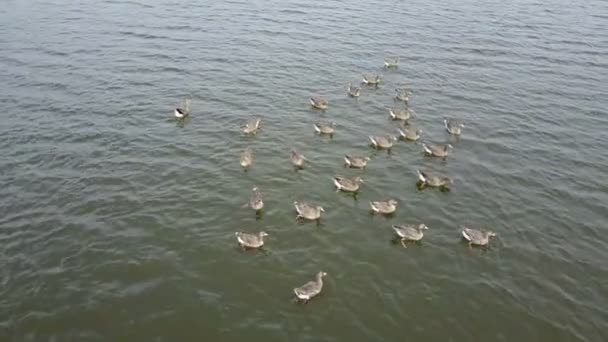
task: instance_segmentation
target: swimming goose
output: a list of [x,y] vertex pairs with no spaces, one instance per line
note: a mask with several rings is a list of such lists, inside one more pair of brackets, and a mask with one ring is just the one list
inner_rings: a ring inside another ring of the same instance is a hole
[[402,128],[399,128],[399,132],[401,137],[406,140],[413,141],[415,141],[419,139],[422,132],[422,130],[415,127],[411,125],[407,125]]
[[379,84],[381,79],[381,75],[379,74],[366,74],[368,75],[363,75],[362,83],[369,85],[377,85]]
[[395,91],[395,99],[402,102],[409,103],[409,96],[411,95],[411,91],[405,88],[396,88]]
[[348,167],[355,168],[365,168],[367,164],[367,162],[371,159],[368,157],[347,155],[346,155],[345,155],[344,159],[345,163]]
[[297,298],[305,303],[311,299],[319,294],[322,290],[323,286],[323,282],[322,278],[328,274],[325,272],[321,271],[316,274],[315,280],[307,282],[307,283],[299,287],[293,289],[294,292]]
[[361,92],[361,88],[356,86],[353,86],[352,83],[349,83],[349,86],[347,91],[349,96],[352,97],[359,97]]
[[451,144],[441,145],[428,145],[424,143],[423,142],[422,146],[426,154],[429,155],[437,157],[443,157],[443,158],[447,157],[449,153],[449,149],[453,148]]
[[325,212],[324,211],[323,207],[311,204],[307,202],[299,201],[295,201],[294,206],[298,214],[296,218],[301,218],[309,220],[320,220],[321,212]]
[[182,100],[181,106],[175,108],[174,111],[174,116],[179,119],[185,118],[185,117],[189,116],[190,112],[190,104],[191,100],[189,99],[190,98]]
[[418,177],[420,184],[427,186],[434,187],[439,187],[448,188],[453,182],[451,178],[446,176],[438,175],[427,172],[422,171],[418,169],[417,171]]
[[384,67],[389,68],[390,68],[398,67],[400,57],[398,56],[388,56],[384,58]]
[[448,118],[449,119],[444,119],[444,125],[448,133],[455,135],[461,135],[462,131],[462,127],[463,129],[465,127],[464,123],[463,123],[459,120]]
[[491,231],[483,231],[475,229],[468,228],[463,226],[462,229],[462,235],[464,239],[468,241],[469,246],[475,245],[480,246],[488,246],[491,237],[495,237],[497,235]]
[[316,132],[322,134],[326,134],[330,135],[334,133],[335,129],[335,124],[336,123],[332,122],[319,121],[312,124]]
[[269,235],[261,230],[259,233],[255,234],[240,232],[235,232],[236,239],[241,247],[246,248],[261,248],[264,244],[264,237]]
[[256,211],[259,211],[263,209],[264,205],[263,199],[263,195],[262,194],[257,186],[254,186],[251,191],[251,195],[249,201],[247,205],[248,206]]
[[399,109],[395,108],[391,108],[390,110],[389,108],[389,114],[392,120],[399,120],[406,121],[410,119],[413,112],[414,111],[408,108]]
[[396,211],[398,202],[395,200],[391,199],[387,201],[371,201],[370,204],[371,208],[374,213],[387,214],[391,214],[395,212]]
[[363,179],[359,176],[352,178],[345,177],[343,176],[337,175],[332,179],[338,191],[341,190],[347,192],[357,192],[359,189],[361,183],[363,183]]
[[419,224],[418,226],[404,225],[393,225],[392,227],[396,234],[400,237],[401,243],[404,248],[407,248],[405,241],[420,241],[424,235],[423,231],[429,228],[424,224]]
[[295,167],[299,168],[303,168],[304,161],[307,160],[304,156],[304,155],[294,150],[291,151],[290,160]]
[[249,168],[252,164],[254,159],[253,150],[249,147],[247,147],[242,153],[240,157],[240,165],[245,169]]
[[394,141],[397,141],[396,137],[388,135],[384,136],[369,136],[370,141],[372,146],[379,149],[388,149],[392,148]]
[[248,134],[256,134],[260,126],[261,120],[261,118],[250,118],[246,123],[243,129],[242,130],[243,133]]
[[328,106],[328,101],[325,99],[319,96],[311,96],[309,100],[312,107],[319,109],[326,109]]

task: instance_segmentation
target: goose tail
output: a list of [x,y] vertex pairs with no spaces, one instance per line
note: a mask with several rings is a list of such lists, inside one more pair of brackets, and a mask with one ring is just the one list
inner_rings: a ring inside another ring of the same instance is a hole
[[426,182],[426,178],[424,174],[421,170],[418,169],[417,172],[419,180],[424,183]]
[[371,209],[375,212],[378,212],[379,210],[379,209],[376,203],[375,202],[371,202],[370,200],[370,205]]
[[431,150],[426,144],[422,143],[422,146],[424,150],[427,154],[432,154],[432,151]]
[[462,235],[467,241],[471,241],[471,238],[468,232],[468,229],[464,227],[462,229]]
[[335,185],[338,190],[342,188],[342,186],[340,182],[340,179],[342,179],[338,177],[334,177],[333,180],[333,181]]

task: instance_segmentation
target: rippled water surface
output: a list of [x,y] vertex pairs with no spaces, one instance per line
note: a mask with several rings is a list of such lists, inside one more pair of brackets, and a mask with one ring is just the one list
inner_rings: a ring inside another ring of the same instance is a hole
[[[521,0],[511,1],[212,1],[6,1],[0,7],[0,151],[0,341],[397,341],[606,341],[608,337],[607,195],[608,141],[608,6],[606,1]],[[367,135],[395,133],[398,125],[387,118],[395,88],[404,84],[413,90],[411,105],[425,142],[451,143],[455,149],[446,161],[424,157],[420,144],[398,142],[390,154],[369,149]],[[319,269],[328,273],[323,294],[304,306],[294,303],[292,289],[311,279]],[[493,230],[499,235],[488,250],[470,249],[458,237],[462,224]],[[392,223],[429,225],[423,243],[405,249],[393,241]],[[416,189],[416,168],[428,169],[454,178],[452,192]],[[326,211],[319,225],[296,223],[292,202],[298,198],[320,203]],[[234,231],[268,231],[266,252],[242,251],[235,244]],[[359,100],[346,97],[345,86],[370,71],[383,73],[380,88],[364,88]],[[361,175],[365,181],[357,198],[333,191],[333,174]],[[396,198],[400,206],[392,218],[369,215],[369,200]],[[266,209],[260,217],[244,207],[252,185],[258,185],[266,197]],[[192,117],[180,123],[171,118],[173,107],[187,95],[192,97]],[[467,124],[460,140],[447,135],[441,121],[447,116],[461,118]],[[370,155],[367,170],[343,169],[343,154]],[[337,122],[334,138],[315,136],[311,122],[321,119]],[[262,116],[263,128],[256,136],[244,137],[239,130],[247,117]],[[295,173],[287,158],[294,147],[310,159],[305,169]],[[248,145],[256,152],[254,166],[246,173],[238,165],[239,154]],[[326,112],[311,110],[306,99],[320,93],[331,102]],[[402,55],[399,69],[382,69],[384,55]]]

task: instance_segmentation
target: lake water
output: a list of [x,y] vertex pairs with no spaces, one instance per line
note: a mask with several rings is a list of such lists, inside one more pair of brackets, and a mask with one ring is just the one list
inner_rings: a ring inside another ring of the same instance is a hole
[[[4,115],[0,123],[0,341],[525,341],[606,341],[608,337],[608,209],[608,113],[608,3],[604,1],[523,0],[509,1],[227,1],[4,1],[0,9],[0,101]],[[423,141],[453,144],[454,151],[445,161],[423,156],[421,144],[398,142],[390,154],[369,149],[367,135],[395,133],[398,125],[387,118],[396,86],[413,88],[410,104],[417,114],[411,122],[423,129]],[[294,303],[292,290],[321,270],[328,272],[322,295],[305,305]],[[394,241],[391,225],[422,223],[430,226],[422,243],[404,248]],[[416,168],[428,169],[454,178],[452,192],[416,189]],[[499,234],[488,249],[469,249],[458,234],[462,224],[492,230]],[[292,201],[300,199],[319,203],[326,209],[319,225],[296,223]],[[239,250],[233,232],[262,230],[269,233],[265,252]],[[364,88],[358,101],[346,96],[345,86],[368,72],[382,72],[383,82],[378,89]],[[365,181],[357,198],[334,191],[331,179],[334,174],[361,175]],[[370,216],[368,201],[388,198],[400,201],[395,216]],[[243,207],[254,184],[266,195],[266,208],[260,218]],[[173,107],[187,95],[192,97],[192,117],[179,124],[172,118]],[[343,154],[365,154],[372,157],[366,170],[343,169]],[[467,124],[460,140],[447,135],[443,127],[443,117],[458,117]],[[334,138],[315,136],[311,123],[322,118],[337,122]],[[246,138],[239,131],[246,118],[261,116],[264,124],[258,135]],[[289,162],[290,149],[297,148],[310,160],[305,169],[295,173]],[[240,168],[237,158],[248,145],[257,157],[248,173]],[[307,100],[311,94],[324,95],[331,104],[325,112],[311,110]],[[384,55],[401,55],[399,69],[382,69]]]

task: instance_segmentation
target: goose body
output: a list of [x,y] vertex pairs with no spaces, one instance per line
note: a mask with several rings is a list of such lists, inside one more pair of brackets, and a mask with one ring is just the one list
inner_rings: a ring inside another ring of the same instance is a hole
[[352,83],[350,83],[347,91],[349,96],[352,97],[359,97],[361,93],[361,88],[356,86],[353,86]]
[[331,122],[320,121],[314,123],[313,126],[316,132],[322,134],[326,134],[330,135],[334,133],[335,129],[335,123]]
[[307,202],[299,201],[295,201],[294,206],[298,214],[297,218],[303,218],[309,220],[319,220],[322,212],[324,212],[323,207],[317,205],[313,205]]
[[333,178],[333,181],[337,189],[337,190],[341,190],[347,192],[357,192],[359,189],[361,183],[363,183],[363,180],[359,177],[350,178],[338,175]]
[[449,144],[443,145],[428,145],[424,143],[423,142],[422,146],[426,154],[429,155],[437,157],[443,157],[443,158],[447,157],[449,153],[449,148],[450,150],[453,146]]
[[319,109],[326,109],[328,106],[328,101],[325,99],[319,96],[311,96],[309,100],[312,107]]
[[240,157],[240,166],[246,169],[249,168],[252,164],[254,159],[253,150],[249,147],[247,147],[242,153]]
[[399,120],[406,121],[410,119],[411,117],[412,112],[413,111],[408,108],[399,109],[397,108],[393,108],[389,109],[389,114],[392,120]]
[[369,157],[357,156],[345,155],[344,159],[345,163],[348,167],[355,168],[365,168],[367,164],[370,159]]
[[369,136],[370,141],[372,146],[379,149],[388,149],[392,148],[393,145],[396,140],[396,138],[392,136],[388,135],[386,136]]
[[377,85],[380,83],[381,79],[381,75],[377,74],[366,74],[368,75],[363,75],[362,82],[363,83],[369,85]]
[[455,135],[461,135],[462,131],[462,128],[466,127],[465,126],[460,120],[453,119],[447,118],[449,119],[444,119],[444,125],[448,133]]
[[323,282],[322,278],[328,274],[320,270],[316,275],[314,280],[310,281],[303,285],[299,287],[293,289],[294,293],[299,300],[306,302],[321,293],[323,286]]
[[291,163],[296,167],[298,168],[302,168],[304,163],[304,162],[306,159],[303,154],[300,153],[294,150],[291,151],[290,159]]
[[427,172],[422,171],[418,169],[417,172],[419,181],[424,185],[432,187],[448,187],[453,183],[452,179],[446,176],[438,175]]
[[395,212],[396,211],[398,202],[395,200],[391,199],[387,201],[374,201],[370,202],[370,205],[373,212],[381,214],[391,214]]
[[405,225],[393,225],[392,227],[396,234],[396,235],[400,237],[402,246],[406,248],[405,241],[419,241],[423,238],[424,234],[423,230],[429,229],[426,225],[422,224],[417,225],[419,226]]
[[248,134],[253,134],[257,133],[261,123],[261,118],[250,118],[247,122],[242,130],[243,133]]
[[486,246],[489,244],[491,237],[495,237],[497,235],[493,232],[489,231],[483,231],[466,227],[462,227],[462,231],[461,231],[463,238],[469,242],[469,245]]
[[257,186],[252,188],[249,203],[248,202],[249,207],[256,211],[259,211],[263,209],[264,205],[263,196],[258,187]]
[[402,128],[399,128],[399,132],[401,137],[406,140],[413,141],[415,141],[419,139],[422,132],[422,130],[421,129],[417,129],[413,126],[409,125]]
[[261,248],[264,244],[264,237],[269,235],[262,231],[256,234],[240,232],[235,232],[236,239],[240,246],[247,248]]

